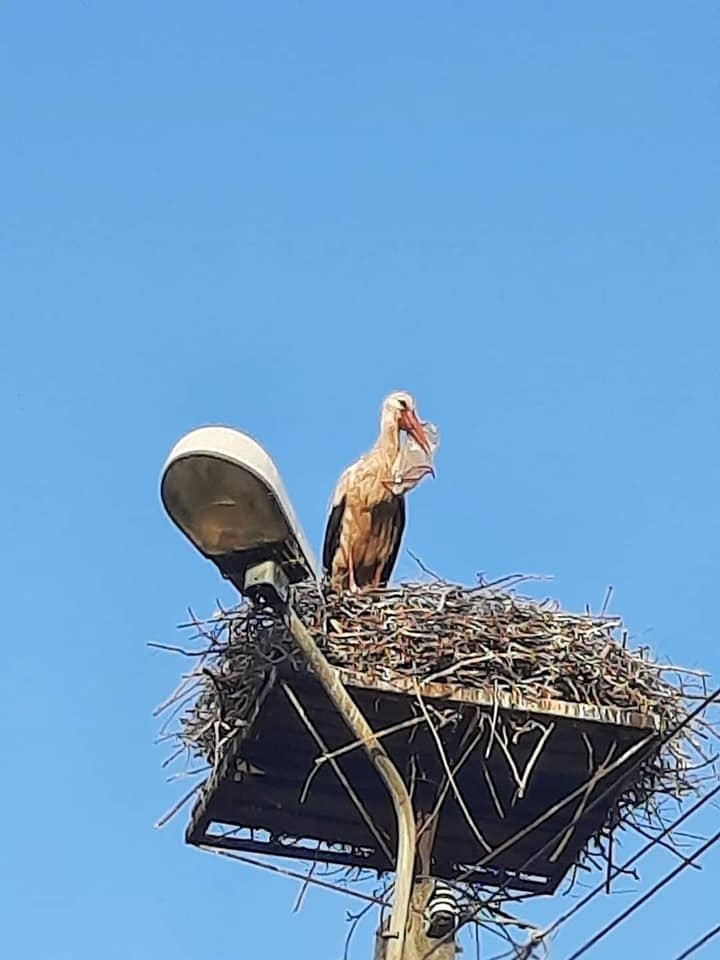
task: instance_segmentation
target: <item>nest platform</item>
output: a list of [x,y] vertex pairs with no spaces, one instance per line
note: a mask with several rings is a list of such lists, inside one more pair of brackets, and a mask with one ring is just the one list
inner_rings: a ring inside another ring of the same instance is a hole
[[[467,588],[442,583],[414,584],[359,595],[322,593],[315,584],[294,587],[294,606],[340,675],[406,780],[418,818],[433,832],[430,872],[458,883],[551,894],[574,866],[599,864],[612,857],[612,837],[628,821],[653,829],[661,823],[662,807],[693,790],[693,769],[701,764],[691,730],[665,743],[665,734],[686,715],[688,686],[702,683],[652,663],[647,650],[629,650],[618,618],[564,613],[553,603],[517,597],[510,581]],[[185,838],[192,845],[330,863],[354,870],[392,871],[396,841],[393,805],[379,776],[273,612],[243,606],[197,626],[199,661],[175,696],[186,702],[177,735],[188,758],[202,757],[210,768],[197,796]]]

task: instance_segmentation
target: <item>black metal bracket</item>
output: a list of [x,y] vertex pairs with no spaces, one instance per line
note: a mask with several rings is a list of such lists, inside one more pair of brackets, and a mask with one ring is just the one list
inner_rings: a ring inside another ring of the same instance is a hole
[[256,606],[271,608],[279,612],[285,612],[290,598],[289,581],[278,562],[270,560],[252,566],[246,570],[245,574],[243,592],[251,601]]

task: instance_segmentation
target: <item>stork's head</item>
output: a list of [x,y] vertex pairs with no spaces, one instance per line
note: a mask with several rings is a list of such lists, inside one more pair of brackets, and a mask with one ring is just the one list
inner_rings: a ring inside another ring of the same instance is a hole
[[392,425],[396,428],[410,434],[424,451],[430,455],[431,448],[423,426],[417,415],[415,401],[411,395],[403,391],[396,391],[387,396],[383,404],[381,421],[383,428]]

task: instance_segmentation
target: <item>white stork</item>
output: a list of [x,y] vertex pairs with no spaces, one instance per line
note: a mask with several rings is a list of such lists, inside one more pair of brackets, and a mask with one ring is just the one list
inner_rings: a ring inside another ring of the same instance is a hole
[[394,392],[385,399],[382,408],[379,436],[373,448],[343,472],[336,487],[326,528],[323,549],[323,568],[335,588],[356,591],[360,588],[386,586],[396,562],[405,525],[405,504],[403,492],[415,484],[397,485],[395,473],[401,450],[401,430],[409,434],[427,455],[431,456],[431,447],[424,427],[417,415],[414,399],[406,392]]

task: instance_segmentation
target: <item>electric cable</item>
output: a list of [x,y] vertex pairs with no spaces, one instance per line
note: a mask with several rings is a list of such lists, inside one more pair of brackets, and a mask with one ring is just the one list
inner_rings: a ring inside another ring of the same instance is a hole
[[693,852],[690,857],[667,874],[643,895],[595,934],[570,956],[567,960],[578,960],[592,947],[623,922],[632,914],[654,896],[693,862],[701,856],[716,843],[720,840],[720,831],[717,831],[713,836]]
[[[658,751],[712,704],[720,698],[720,686],[709,694],[680,721],[660,738],[659,742],[650,743],[643,755],[621,779],[627,779],[640,763],[654,751]],[[511,884],[514,878],[508,877],[493,893],[487,900],[477,906],[470,916],[465,919],[462,925],[474,919],[480,911],[492,905]],[[538,850],[529,857],[515,872],[522,873],[557,842],[567,828],[565,826]],[[590,811],[600,803],[609,793],[618,789],[618,783],[612,783],[588,804],[585,811]],[[523,833],[527,833],[548,818],[550,813],[546,812],[535,820]],[[574,795],[580,793],[582,788],[568,795],[563,803],[570,802]],[[519,837],[519,833],[503,848],[508,850]],[[679,867],[684,868],[687,864],[686,860]],[[457,880],[463,880],[462,874]]]
[[674,960],[685,960],[715,937],[720,934],[720,924],[696,941],[681,954]]

